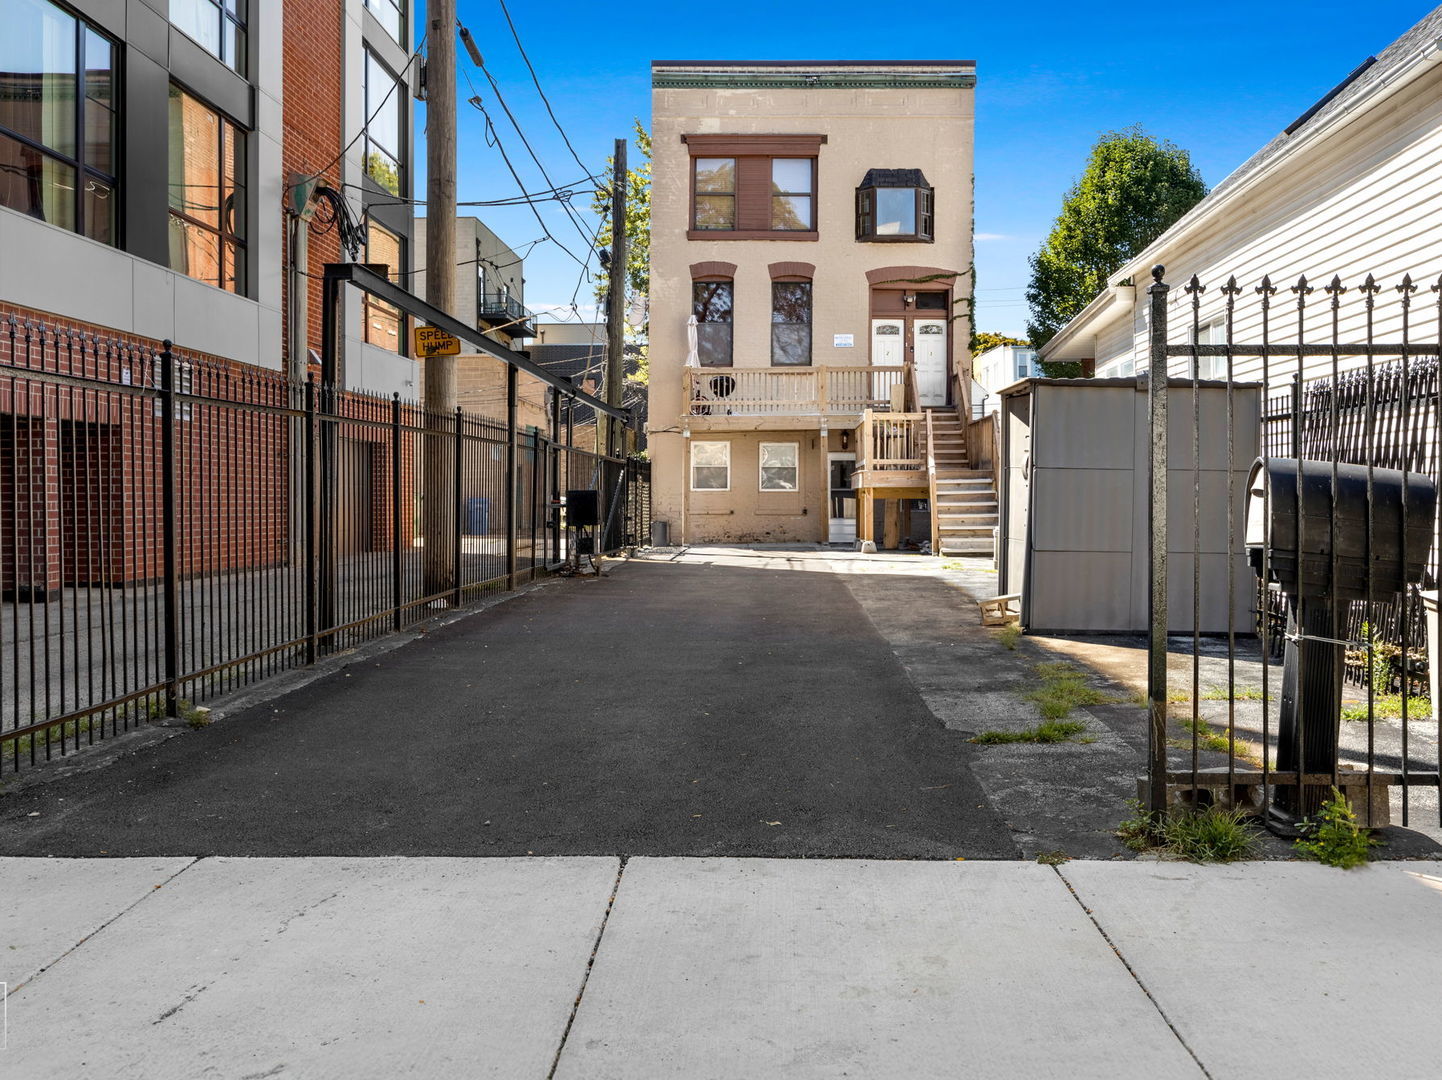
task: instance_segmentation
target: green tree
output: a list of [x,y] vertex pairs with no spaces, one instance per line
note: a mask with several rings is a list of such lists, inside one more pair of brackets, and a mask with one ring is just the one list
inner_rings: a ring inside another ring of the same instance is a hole
[[978,356],[982,353],[999,346],[1014,346],[1029,347],[1030,343],[1024,340],[993,332],[981,331],[974,335],[971,348],[973,356]]
[[[652,153],[652,139],[638,119],[633,122],[636,137],[635,144],[643,157],[640,166],[627,169],[625,225],[627,244],[626,291],[625,300],[628,305],[638,297],[645,299],[649,293],[649,260]],[[597,240],[597,248],[608,249],[611,243],[611,196],[609,187],[598,188],[593,196],[592,210],[602,218]],[[603,303],[609,287],[610,271],[603,266],[596,275],[596,298]],[[604,176],[610,178],[614,165],[614,158],[608,156]],[[644,339],[645,326],[639,332],[627,331]]]
[[1107,278],[1132,259],[1206,195],[1208,189],[1186,151],[1169,142],[1157,140],[1137,126],[1103,135],[1094,147],[1081,178],[1066,195],[1061,212],[1040,250],[1031,259],[1032,277],[1027,293],[1031,316],[1027,330],[1033,344],[1040,348],[1107,287]]

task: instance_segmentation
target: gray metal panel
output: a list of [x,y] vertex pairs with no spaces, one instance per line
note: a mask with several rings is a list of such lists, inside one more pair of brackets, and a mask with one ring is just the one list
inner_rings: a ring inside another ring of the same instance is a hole
[[1076,469],[1038,468],[1034,475],[1034,505],[1046,508],[1046,513],[1039,513],[1030,530],[1032,547],[1038,551],[1067,552],[1130,552],[1132,548],[1133,494],[1133,471],[1117,469]]
[[1131,428],[1136,392],[1134,384],[1122,386],[1093,386],[1084,381],[1071,385],[1042,384],[1035,387],[1034,394],[1038,410],[1046,410],[1046,425],[1033,436],[1033,467],[1124,469],[1133,468],[1134,437]]
[[1031,572],[1028,630],[1036,631],[1120,632],[1133,630],[1131,594],[1127,579],[1132,556],[1128,553],[1032,551]]
[[161,266],[169,266],[168,155],[168,125],[163,118],[167,117],[169,85],[168,74],[164,68],[138,52],[130,49],[124,69],[125,101],[121,116],[124,137],[122,195],[123,202],[122,241],[125,251]]
[[243,127],[251,131],[256,127],[254,113],[252,88],[246,80],[183,33],[172,26],[169,35],[169,68],[175,80],[214,107],[226,113]]

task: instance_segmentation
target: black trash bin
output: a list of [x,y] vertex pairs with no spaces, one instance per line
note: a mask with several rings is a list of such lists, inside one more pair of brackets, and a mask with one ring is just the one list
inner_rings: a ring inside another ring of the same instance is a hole
[[[1331,774],[1336,769],[1348,606],[1369,594],[1374,601],[1383,601],[1423,578],[1432,543],[1437,488],[1428,477],[1346,463],[1285,458],[1255,461],[1248,479],[1245,541],[1251,566],[1285,594],[1288,614],[1276,771]],[[1273,805],[1285,824],[1316,813],[1329,793],[1325,787],[1280,787]]]

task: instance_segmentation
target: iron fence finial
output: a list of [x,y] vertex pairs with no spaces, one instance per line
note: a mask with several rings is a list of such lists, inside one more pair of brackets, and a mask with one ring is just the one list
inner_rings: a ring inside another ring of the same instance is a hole
[[1397,292],[1403,295],[1404,300],[1409,298],[1410,294],[1416,291],[1416,287],[1411,277],[1410,273],[1405,273],[1401,283],[1396,288]]
[[1296,285],[1292,287],[1292,291],[1301,298],[1313,292],[1314,288],[1308,285],[1306,275],[1304,274],[1299,277]]
[[1255,291],[1260,295],[1265,297],[1273,295],[1277,292],[1277,288],[1272,284],[1269,275],[1264,275],[1259,286]]
[[1188,281],[1184,289],[1185,292],[1198,296],[1207,289],[1200,281],[1197,275],[1193,274]]
[[1221,289],[1222,292],[1230,297],[1233,297],[1240,294],[1242,290],[1238,284],[1235,275],[1231,275]]

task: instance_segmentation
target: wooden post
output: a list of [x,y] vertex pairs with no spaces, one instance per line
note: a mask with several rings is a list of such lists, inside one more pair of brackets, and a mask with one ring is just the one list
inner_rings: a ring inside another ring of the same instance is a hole
[[[456,237],[456,0],[429,0],[426,72],[427,102],[427,170],[426,301],[443,312],[455,313]],[[450,550],[454,520],[460,509],[451,502],[458,477],[453,475],[454,462],[448,435],[456,426],[457,391],[455,357],[431,356],[424,363],[424,405],[427,428],[423,476],[424,594],[431,597],[451,593],[458,587]]]
[[883,527],[882,547],[894,550],[900,546],[901,517],[900,510],[900,500],[893,497],[885,500]]

